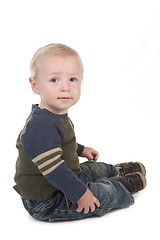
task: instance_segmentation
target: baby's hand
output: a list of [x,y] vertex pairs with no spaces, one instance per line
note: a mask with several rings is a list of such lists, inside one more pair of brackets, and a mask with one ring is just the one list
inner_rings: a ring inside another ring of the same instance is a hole
[[89,160],[97,161],[98,157],[99,157],[99,153],[95,150],[91,148],[87,147],[84,147],[84,149],[81,155],[81,157],[85,157]]
[[98,206],[96,207],[100,207],[100,203],[99,201],[92,193],[88,188],[87,190],[83,196],[81,197],[77,203],[78,204],[78,208],[76,210],[77,212],[81,212],[84,209],[83,213],[86,214],[89,212],[90,209],[92,213],[93,212],[95,211],[95,204]]

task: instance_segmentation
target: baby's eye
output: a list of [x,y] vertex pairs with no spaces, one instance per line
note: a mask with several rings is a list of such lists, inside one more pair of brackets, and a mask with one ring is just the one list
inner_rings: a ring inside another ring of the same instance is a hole
[[70,78],[71,83],[72,82],[74,82],[78,79],[74,78]]
[[53,78],[52,80],[51,78],[51,82],[55,83],[59,81],[57,78]]

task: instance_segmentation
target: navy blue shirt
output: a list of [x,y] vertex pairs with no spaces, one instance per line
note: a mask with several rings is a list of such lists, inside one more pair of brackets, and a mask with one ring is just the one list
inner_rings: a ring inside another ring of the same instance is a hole
[[[20,161],[17,165],[17,173],[20,169],[24,169],[24,176],[25,174],[25,165],[29,160],[34,164],[30,164],[31,172],[32,172],[36,165],[36,167],[40,173],[47,181],[50,184],[67,195],[68,198],[75,204],[82,196],[86,192],[87,188],[84,184],[78,177],[81,171],[78,156],[80,156],[83,151],[84,147],[83,145],[77,144],[73,124],[69,118],[68,114],[58,115],[51,112],[46,109],[40,109],[37,105],[33,105],[31,114],[27,120],[25,125],[19,136],[19,142],[21,143],[21,147],[18,147],[19,151],[23,150],[26,154],[19,154]],[[28,196],[27,195],[25,188],[22,183],[18,184],[18,178],[17,176],[16,180],[18,192],[22,195]],[[43,193],[43,186],[38,186],[38,187]],[[28,186],[29,190],[33,186]],[[36,179],[36,173],[34,177]],[[39,194],[39,200],[41,197]],[[29,171],[27,168],[27,172]],[[30,176],[30,178],[34,176]],[[18,185],[20,185],[19,189]]]

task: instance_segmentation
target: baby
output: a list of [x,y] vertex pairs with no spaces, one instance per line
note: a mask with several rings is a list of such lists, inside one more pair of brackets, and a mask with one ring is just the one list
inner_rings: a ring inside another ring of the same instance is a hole
[[[145,188],[146,184],[145,174],[146,174],[145,168],[142,163],[136,162],[125,163],[114,165],[101,162],[96,162],[98,158],[98,152],[90,147],[86,147],[76,142],[73,124],[68,116],[68,109],[75,104],[80,99],[81,84],[83,77],[83,65],[80,56],[74,49],[62,44],[50,44],[39,49],[33,57],[30,65],[31,75],[29,79],[33,92],[40,96],[40,103],[32,106],[32,110],[17,140],[18,156],[16,164],[15,183],[14,189],[21,195],[24,206],[31,216],[38,220],[53,222],[55,221],[72,220],[96,215],[101,216],[113,209],[127,207],[133,204],[134,200],[132,194]],[[78,156],[87,158],[89,161],[79,164]]]

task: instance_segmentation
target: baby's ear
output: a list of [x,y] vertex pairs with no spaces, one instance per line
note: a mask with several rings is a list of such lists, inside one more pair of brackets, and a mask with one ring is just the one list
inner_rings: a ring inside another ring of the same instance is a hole
[[38,87],[36,81],[32,76],[31,78],[30,76],[29,81],[31,85],[31,87],[34,93],[39,94]]

